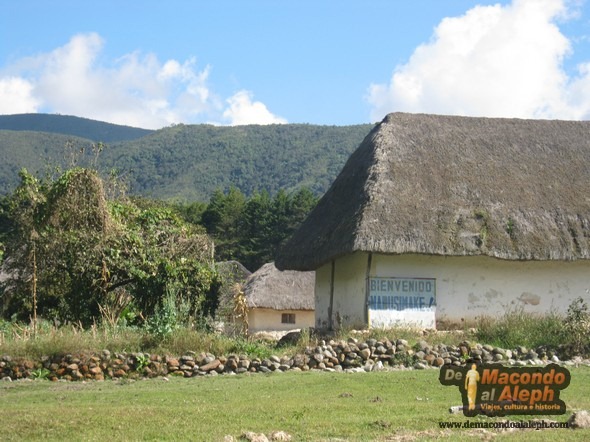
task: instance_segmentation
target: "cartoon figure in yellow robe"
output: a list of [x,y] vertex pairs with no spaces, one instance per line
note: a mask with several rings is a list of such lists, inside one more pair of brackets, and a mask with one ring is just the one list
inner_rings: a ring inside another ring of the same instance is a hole
[[477,384],[480,380],[480,376],[476,368],[476,364],[472,364],[471,369],[467,373],[465,377],[465,388],[467,392],[468,404],[468,410],[474,410],[476,405]]

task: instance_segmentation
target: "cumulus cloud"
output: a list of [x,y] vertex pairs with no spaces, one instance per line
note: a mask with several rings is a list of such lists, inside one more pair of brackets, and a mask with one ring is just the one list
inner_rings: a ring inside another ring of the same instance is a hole
[[261,101],[253,101],[253,94],[249,91],[243,90],[238,92],[225,101],[230,105],[223,113],[223,118],[229,121],[231,125],[262,124],[260,125],[271,124],[283,124],[288,122],[284,118],[273,115]]
[[372,107],[371,116],[372,120],[380,120],[386,113],[394,111],[421,112],[464,115],[534,118],[584,119],[590,117],[590,63],[580,66],[573,78],[567,75],[563,66],[564,59],[571,53],[571,45],[556,24],[559,19],[572,18],[575,14],[564,0],[514,0],[510,5],[477,6],[458,17],[444,19],[436,28],[431,41],[416,48],[409,61],[394,70],[389,84],[372,84],[368,91],[368,101]]
[[33,89],[33,85],[25,79],[17,77],[0,78],[0,114],[15,113],[34,113],[38,110],[40,103],[32,94]]
[[250,94],[240,92],[227,100],[229,107],[224,114],[224,101],[214,93],[209,85],[210,67],[198,68],[194,57],[185,61],[169,60],[162,62],[153,54],[129,53],[108,64],[101,57],[104,46],[104,40],[96,33],[74,35],[67,44],[48,53],[21,59],[0,71],[0,113],[51,112],[74,115],[116,123],[148,128],[159,128],[175,123],[189,123],[227,119],[233,124],[279,122],[261,102],[252,102]]

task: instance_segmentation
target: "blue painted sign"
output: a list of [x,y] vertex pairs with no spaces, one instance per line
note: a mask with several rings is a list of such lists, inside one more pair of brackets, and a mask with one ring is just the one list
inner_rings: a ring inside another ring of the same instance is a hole
[[434,309],[436,305],[436,280],[432,278],[388,278],[377,277],[369,279],[369,310],[388,310],[401,311],[410,309],[415,310],[430,309]]

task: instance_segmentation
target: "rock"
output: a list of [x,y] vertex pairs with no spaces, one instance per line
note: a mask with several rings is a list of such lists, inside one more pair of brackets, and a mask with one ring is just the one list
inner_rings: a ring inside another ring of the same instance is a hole
[[[445,359],[438,357],[433,361],[432,365],[436,367],[439,367],[445,364]],[[449,358],[449,363],[451,362]]]
[[365,348],[360,351],[360,356],[361,356],[364,361],[365,359],[365,361],[369,359],[371,355],[371,351],[369,348]]
[[586,429],[590,428],[590,415],[587,410],[582,410],[572,414],[568,420],[569,427],[575,429]]
[[273,431],[269,436],[270,441],[285,442],[289,442],[292,440],[292,436],[289,434],[283,431]]
[[434,361],[436,360],[436,356],[432,354],[428,354],[423,357],[424,361],[430,365],[434,365]]
[[387,349],[382,345],[378,345],[375,350],[375,354],[378,355],[386,354],[387,353]]
[[204,371],[208,371],[215,370],[221,363],[219,359],[216,359],[212,361],[211,362],[199,367],[199,370]]
[[237,361],[234,357],[230,357],[226,362],[225,366],[228,371],[235,371],[238,367],[238,359]]
[[243,439],[252,442],[269,442],[269,439],[264,434],[260,433],[248,432],[246,432],[241,435],[241,439]]
[[429,345],[426,341],[422,340],[420,340],[416,345],[419,350],[425,352],[425,353],[430,350],[430,346]]
[[294,367],[298,367],[300,368],[306,364],[306,358],[304,355],[298,354],[293,357],[293,365]]
[[281,347],[289,345],[296,345],[299,340],[300,340],[301,336],[301,332],[299,331],[291,331],[286,334],[282,337],[279,340],[276,345],[277,347]]
[[377,361],[374,365],[372,369],[372,371],[383,371],[384,369],[383,363],[381,361]]
[[180,363],[178,359],[174,358],[166,358],[166,362],[169,368],[170,367],[179,367],[180,365]]

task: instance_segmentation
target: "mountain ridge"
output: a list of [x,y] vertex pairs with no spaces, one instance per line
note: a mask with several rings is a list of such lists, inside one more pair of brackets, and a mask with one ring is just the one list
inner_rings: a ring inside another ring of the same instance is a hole
[[155,131],[151,130],[129,126],[110,123],[76,116],[55,114],[30,113],[24,114],[0,115],[0,130],[27,131],[45,132],[66,135],[76,136],[89,139],[95,142],[100,142],[109,143],[114,142],[127,141],[140,138]]
[[[280,189],[291,191],[307,186],[317,195],[323,194],[351,154],[371,130],[374,125],[326,126],[306,124],[249,125],[239,126],[188,125],[180,124],[153,131],[147,131],[138,138],[107,142],[93,138],[97,130],[88,130],[89,136],[79,137],[93,120],[54,115],[52,119],[60,124],[52,128],[53,133],[27,129],[21,120],[18,130],[7,130],[8,124],[0,132],[0,194],[9,193],[18,183],[18,171],[24,167],[37,176],[43,175],[48,168],[90,164],[94,161],[91,147],[98,141],[106,142],[97,165],[104,175],[115,168],[126,178],[131,194],[167,200],[207,201],[215,189],[227,189],[233,185],[247,195],[263,191],[273,194]],[[110,129],[110,123],[97,122],[101,128]],[[4,119],[0,115],[0,129]]]

